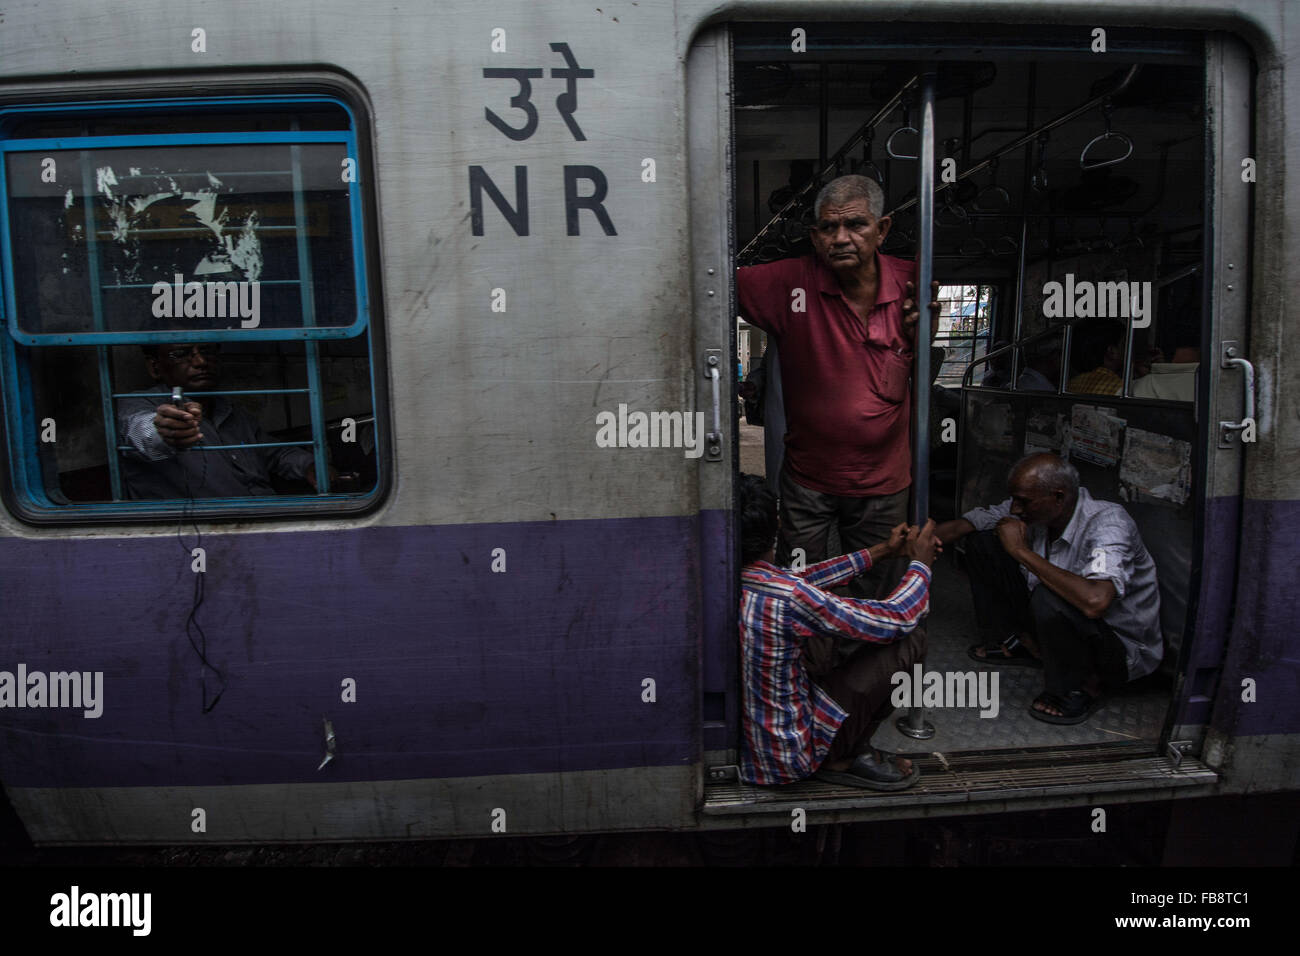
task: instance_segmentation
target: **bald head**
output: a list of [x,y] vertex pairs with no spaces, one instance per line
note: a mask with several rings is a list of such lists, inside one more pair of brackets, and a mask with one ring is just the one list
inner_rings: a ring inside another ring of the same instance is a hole
[[1008,476],[1008,488],[1012,501],[1011,510],[1013,514],[1030,524],[1043,524],[1057,531],[1064,529],[1072,516],[1078,499],[1079,478],[1077,470],[1067,461],[1052,453],[1037,453],[1021,459],[1011,470]]
[[1009,481],[1027,481],[1046,491],[1062,490],[1071,496],[1077,495],[1079,480],[1078,472],[1073,465],[1053,453],[1036,453],[1024,457],[1014,465],[1009,474]]

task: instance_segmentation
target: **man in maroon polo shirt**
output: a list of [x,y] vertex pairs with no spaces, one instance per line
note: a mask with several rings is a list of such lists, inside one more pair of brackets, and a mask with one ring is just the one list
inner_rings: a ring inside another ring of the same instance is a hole
[[[828,536],[833,527],[839,531],[839,553],[849,553],[888,539],[891,528],[906,521],[911,476],[910,397],[915,323],[919,313],[915,303],[915,264],[878,253],[892,222],[883,213],[884,197],[877,183],[865,176],[843,176],[829,183],[817,196],[811,238],[815,254],[737,270],[739,307],[744,319],[772,335],[778,348],[787,425],[784,461],[780,476],[780,536],[777,561],[788,566],[794,548],[802,548],[807,565],[831,557]],[[850,589],[855,597],[882,599],[898,584],[903,568],[892,560],[859,577]],[[814,639],[807,648],[813,671],[833,667],[858,648],[848,643],[837,651],[830,641]]]

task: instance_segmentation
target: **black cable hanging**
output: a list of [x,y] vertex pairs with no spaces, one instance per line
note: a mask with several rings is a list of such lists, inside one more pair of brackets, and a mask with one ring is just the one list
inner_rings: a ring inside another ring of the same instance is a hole
[[[195,573],[194,589],[191,608],[185,623],[186,637],[201,663],[201,678],[202,714],[210,713],[218,703],[227,686],[227,680],[223,671],[209,661],[206,655],[206,635],[196,617],[205,597],[205,581],[206,571]],[[207,461],[207,452],[203,452],[203,466],[198,490],[191,490],[188,470],[182,467],[187,501],[177,525],[177,539],[187,557],[192,556],[193,549],[200,547],[202,538],[195,514],[196,492],[202,490],[206,483]],[[219,685],[215,695],[209,703],[206,683],[208,667],[216,675]],[[182,528],[188,519],[195,536],[193,547],[186,545]]]

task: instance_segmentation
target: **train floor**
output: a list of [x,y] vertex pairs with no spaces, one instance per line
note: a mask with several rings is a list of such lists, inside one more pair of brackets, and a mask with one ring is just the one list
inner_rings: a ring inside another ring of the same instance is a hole
[[[923,669],[940,673],[978,671],[997,673],[997,716],[980,717],[981,707],[926,709],[925,717],[937,733],[926,741],[902,735],[894,726],[901,709],[883,723],[872,740],[875,746],[891,752],[926,755],[1129,742],[1149,742],[1154,750],[1169,706],[1171,686],[1167,678],[1153,676],[1139,680],[1106,697],[1085,722],[1067,726],[1048,724],[1030,716],[1029,707],[1042,689],[1042,670],[1021,666],[984,666],[968,658],[967,649],[977,641],[969,582],[952,548],[936,564],[933,580],[933,597],[928,624],[928,655]],[[763,429],[742,421],[738,424],[740,471],[763,475]]]
[[1158,676],[1137,681],[1106,697],[1088,719],[1076,725],[1054,725],[1037,720],[1028,713],[1033,700],[1043,689],[1041,669],[1020,666],[991,666],[978,664],[968,656],[968,648],[978,640],[968,578],[957,566],[956,554],[949,552],[939,558],[933,578],[932,607],[928,620],[928,652],[923,671],[942,674],[986,671],[989,690],[996,673],[996,716],[981,716],[980,706],[928,708],[924,717],[935,729],[935,735],[926,741],[909,737],[898,731],[895,720],[905,712],[900,709],[879,728],[872,742],[879,749],[903,753],[961,752],[1143,741],[1156,744],[1168,709],[1170,685]]

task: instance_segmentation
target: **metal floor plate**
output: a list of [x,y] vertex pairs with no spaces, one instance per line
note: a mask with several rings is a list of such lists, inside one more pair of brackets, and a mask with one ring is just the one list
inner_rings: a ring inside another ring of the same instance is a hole
[[898,712],[882,724],[871,743],[882,750],[905,753],[917,750],[951,752],[1145,741],[1154,745],[1160,735],[1170,699],[1169,684],[1157,678],[1143,679],[1104,699],[1101,706],[1084,722],[1070,727],[1045,723],[1029,716],[1029,706],[1043,688],[1041,669],[1018,666],[988,667],[969,659],[966,649],[979,640],[967,577],[946,554],[935,567],[925,671],[988,672],[988,682],[998,675],[998,716],[981,718],[977,707],[926,710],[926,719],[936,728],[935,736],[923,742],[901,734],[894,726]]

